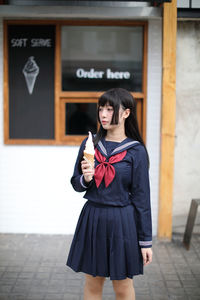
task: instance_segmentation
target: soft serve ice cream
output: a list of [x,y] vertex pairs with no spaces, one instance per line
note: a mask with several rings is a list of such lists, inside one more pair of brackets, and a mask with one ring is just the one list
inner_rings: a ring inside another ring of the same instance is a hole
[[95,153],[94,146],[92,138],[92,135],[90,131],[89,134],[87,141],[86,142],[84,153],[83,151],[84,156],[83,158],[90,163],[93,168],[94,166],[94,155]]

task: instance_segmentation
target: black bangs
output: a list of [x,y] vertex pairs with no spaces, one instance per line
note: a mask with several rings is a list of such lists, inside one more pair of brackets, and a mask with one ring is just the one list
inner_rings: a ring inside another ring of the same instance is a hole
[[[119,110],[121,102],[121,101],[118,95],[116,94],[115,89],[112,89],[107,92],[106,92],[99,98],[98,105],[98,113],[99,111],[99,107],[102,106],[108,105],[112,106],[114,111],[113,110],[113,115],[111,123],[113,125],[118,124],[119,116]],[[98,120],[99,118],[99,112],[98,114]]]

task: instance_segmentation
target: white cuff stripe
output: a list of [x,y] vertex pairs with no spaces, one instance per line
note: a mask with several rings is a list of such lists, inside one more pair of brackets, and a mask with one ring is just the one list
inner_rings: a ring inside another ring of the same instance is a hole
[[139,241],[139,245],[141,246],[145,246],[152,245],[152,241]]
[[88,187],[84,185],[83,180],[83,175],[81,175],[80,180],[80,185],[81,183],[82,187],[86,188]]

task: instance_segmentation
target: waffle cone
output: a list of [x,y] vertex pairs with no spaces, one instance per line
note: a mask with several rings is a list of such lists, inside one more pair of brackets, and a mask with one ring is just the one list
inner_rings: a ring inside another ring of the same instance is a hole
[[84,151],[84,159],[90,163],[93,168],[94,166],[94,155],[88,153]]

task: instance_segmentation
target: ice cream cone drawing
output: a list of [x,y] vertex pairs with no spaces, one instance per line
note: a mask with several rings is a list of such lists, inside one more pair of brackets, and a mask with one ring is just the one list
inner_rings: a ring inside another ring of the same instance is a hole
[[23,73],[25,77],[26,82],[29,94],[32,94],[33,92],[34,87],[36,79],[39,73],[39,68],[36,62],[35,61],[33,56],[30,56],[23,69]]

